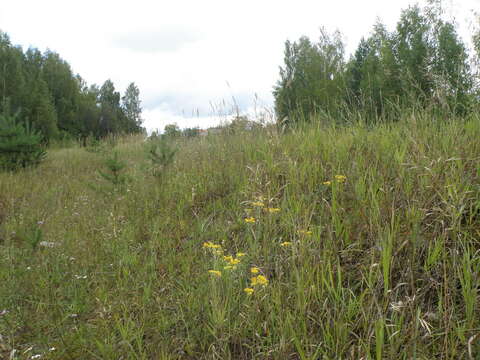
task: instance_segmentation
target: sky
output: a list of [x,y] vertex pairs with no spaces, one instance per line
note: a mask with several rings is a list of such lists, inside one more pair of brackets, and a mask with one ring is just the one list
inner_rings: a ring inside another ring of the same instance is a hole
[[[362,36],[367,36],[378,17],[392,31],[402,10],[418,2],[411,0],[304,0],[288,1],[278,0],[244,1],[216,0],[149,0],[124,1],[98,0],[69,1],[47,0],[0,0],[0,29],[8,34],[13,44],[21,45],[25,50],[31,46],[44,50],[49,49],[56,52],[71,65],[72,69],[90,84],[101,84],[110,78],[118,91],[123,92],[131,81],[139,87],[143,110],[144,125],[148,130],[163,129],[166,124],[177,123],[181,128],[198,126],[204,129],[227,120],[237,109],[242,114],[272,117],[273,101],[272,90],[279,76],[279,68],[283,63],[284,44],[287,39],[294,41],[304,34],[314,40],[318,38],[321,25],[331,32],[339,29],[344,37],[347,53],[353,52]],[[472,11],[480,11],[480,0],[445,0],[447,8],[461,27],[461,33],[467,38],[473,16]]]

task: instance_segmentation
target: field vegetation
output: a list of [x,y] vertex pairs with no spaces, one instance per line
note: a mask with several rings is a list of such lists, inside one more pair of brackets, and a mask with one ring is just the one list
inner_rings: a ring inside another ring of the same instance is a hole
[[152,161],[151,145],[133,137],[103,144],[97,152],[78,147],[50,151],[46,160],[36,168],[0,174],[0,335],[0,347],[3,358],[30,359],[37,355],[50,359],[300,359],[476,359],[480,351],[479,284],[480,258],[480,118],[441,120],[420,113],[407,115],[400,122],[368,126],[360,122],[343,126],[305,124],[282,134],[274,127],[171,141],[156,148],[168,160]]
[[88,86],[58,54],[13,46],[5,33],[0,32],[0,358],[12,360],[43,359],[297,359],[302,360],[357,359],[480,359],[480,66],[480,31],[476,30],[468,47],[457,33],[457,24],[446,16],[441,0],[431,0],[425,8],[414,6],[403,10],[394,31],[379,22],[347,60],[341,34],[322,31],[318,42],[304,37],[285,44],[285,59],[273,91],[275,122],[254,122],[236,109],[233,123],[213,129],[181,128],[173,123],[147,137],[142,122],[139,88],[132,82],[122,97],[109,79],[101,86]]

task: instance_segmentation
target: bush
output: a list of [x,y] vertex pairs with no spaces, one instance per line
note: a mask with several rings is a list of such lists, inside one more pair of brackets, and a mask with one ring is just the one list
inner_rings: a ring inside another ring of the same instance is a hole
[[6,115],[4,114],[0,116],[0,169],[4,170],[13,171],[18,169],[37,165],[45,158],[46,152],[42,143],[42,136],[40,132],[35,130],[27,123],[24,124],[18,121],[16,116]]
[[165,172],[168,166],[173,162],[175,154],[178,150],[173,148],[168,144],[166,140],[156,139],[149,141],[146,146],[147,155],[150,160],[152,164],[152,172],[154,176],[161,177]]

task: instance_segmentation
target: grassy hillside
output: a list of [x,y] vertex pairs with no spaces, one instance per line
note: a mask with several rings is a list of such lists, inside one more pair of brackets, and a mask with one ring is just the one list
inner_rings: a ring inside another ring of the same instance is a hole
[[281,135],[270,129],[229,135],[216,135],[179,142],[175,160],[162,176],[152,176],[142,142],[131,139],[115,146],[120,158],[127,162],[128,185],[115,187],[97,173],[105,170],[105,155],[76,148],[50,151],[47,161],[36,169],[13,174],[0,174],[0,357],[8,358],[16,348],[15,359],[91,359],[478,359],[480,355],[479,273],[480,261],[480,119],[442,123],[419,117],[371,129],[360,125],[343,128],[309,127]]

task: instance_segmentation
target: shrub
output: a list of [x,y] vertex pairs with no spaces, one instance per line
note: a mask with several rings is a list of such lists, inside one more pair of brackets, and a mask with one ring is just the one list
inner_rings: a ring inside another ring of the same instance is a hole
[[173,163],[175,152],[176,154],[177,150],[173,148],[168,144],[166,140],[156,139],[148,141],[146,149],[147,154],[152,164],[152,171],[153,175],[159,177],[163,175],[169,165]]
[[45,158],[46,152],[42,143],[42,136],[40,132],[35,130],[27,123],[24,124],[18,121],[16,116],[6,115],[0,115],[0,169],[11,171],[31,166],[36,166]]

